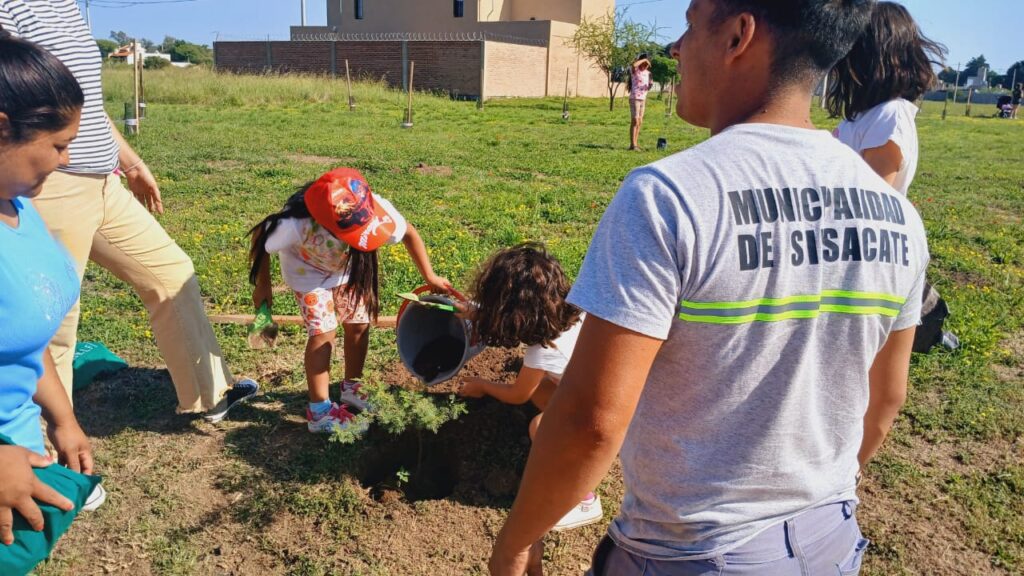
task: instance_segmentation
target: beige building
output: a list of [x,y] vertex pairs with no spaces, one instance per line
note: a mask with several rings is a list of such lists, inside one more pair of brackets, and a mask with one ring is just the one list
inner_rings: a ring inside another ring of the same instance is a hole
[[602,71],[577,54],[567,43],[583,18],[597,18],[615,10],[615,0],[326,0],[328,24],[324,27],[291,27],[292,41],[336,38],[340,42],[380,41],[397,38],[437,42],[479,40],[481,44],[480,69],[481,90],[486,97],[520,96],[529,97],[563,95],[567,73],[570,95],[599,97],[607,94],[606,78]]

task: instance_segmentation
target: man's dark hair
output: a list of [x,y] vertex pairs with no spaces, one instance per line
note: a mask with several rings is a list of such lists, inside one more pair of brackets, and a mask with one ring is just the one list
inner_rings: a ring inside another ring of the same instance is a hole
[[775,49],[772,66],[775,85],[793,81],[812,81],[831,69],[848,51],[867,26],[874,0],[717,0],[713,23],[718,26],[728,18],[745,12],[753,15],[759,26],[766,26],[772,37]]
[[937,79],[932,64],[940,64],[946,52],[945,47],[925,37],[907,10],[901,5],[891,2],[879,2],[873,11],[869,26],[850,51],[834,68],[827,98],[827,107],[832,117],[844,117],[849,120],[879,104],[899,98],[915,101],[934,85]]
[[49,52],[33,43],[17,38],[0,29],[0,111],[7,116],[7,122],[0,125],[0,140],[7,144],[19,144],[31,139],[40,132],[54,132],[62,130],[70,124],[84,103],[83,93],[78,83],[68,68]]

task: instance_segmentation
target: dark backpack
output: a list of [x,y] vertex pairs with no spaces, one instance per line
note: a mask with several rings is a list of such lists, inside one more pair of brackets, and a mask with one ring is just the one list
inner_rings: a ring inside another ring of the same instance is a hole
[[922,312],[921,323],[917,328],[912,348],[913,352],[926,353],[936,346],[942,343],[944,334],[943,328],[945,319],[950,315],[948,305],[930,283],[926,282],[922,297]]

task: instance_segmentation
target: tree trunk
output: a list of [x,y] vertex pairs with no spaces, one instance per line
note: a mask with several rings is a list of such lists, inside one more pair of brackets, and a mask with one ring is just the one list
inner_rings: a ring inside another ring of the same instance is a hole
[[606,73],[608,81],[609,101],[610,99],[609,107],[609,111],[614,111],[615,95],[617,91],[616,83],[613,78],[612,74],[610,71]]

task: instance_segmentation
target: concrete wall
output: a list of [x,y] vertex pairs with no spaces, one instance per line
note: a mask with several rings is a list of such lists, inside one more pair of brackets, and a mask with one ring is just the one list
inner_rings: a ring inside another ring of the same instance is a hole
[[607,97],[606,75],[589,60],[579,56],[568,43],[575,31],[576,25],[554,22],[552,26],[549,52],[550,58],[548,69],[549,95],[560,96],[564,94],[566,69],[569,73],[569,86],[570,96],[597,97]]
[[238,73],[291,72],[344,75],[344,60],[349,59],[350,70],[354,77],[382,80],[395,87],[404,87],[407,61],[415,62],[414,86],[418,90],[442,91],[471,97],[480,95],[481,75],[482,42],[407,42],[403,56],[403,42],[319,42],[274,41],[270,42],[218,42],[214,44],[216,66],[218,70]]
[[512,15],[513,13],[515,0],[476,0],[478,18],[479,22],[509,21],[513,19]]
[[[416,62],[415,87],[421,90],[432,90],[472,97],[480,96],[482,81],[484,97],[526,97],[561,96],[564,90],[566,68],[570,73],[570,92],[572,96],[604,97],[607,91],[603,73],[578,56],[562,39],[554,38],[550,46],[493,41],[319,41],[218,42],[214,44],[216,66],[219,70],[244,73],[291,72],[340,75],[344,73],[344,60],[348,59],[353,76],[384,80],[395,87],[404,87],[408,61]],[[549,22],[531,23],[548,26]]]
[[547,51],[546,47],[494,42],[486,42],[486,69],[485,92],[486,96],[517,97],[542,97],[546,95],[546,87]]

